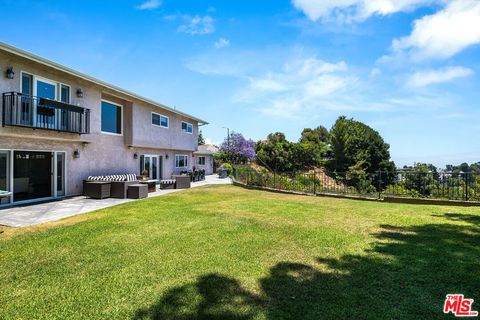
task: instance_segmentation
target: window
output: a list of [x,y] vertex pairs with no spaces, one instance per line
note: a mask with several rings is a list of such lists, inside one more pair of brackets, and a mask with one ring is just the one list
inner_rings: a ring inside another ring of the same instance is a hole
[[205,156],[199,156],[198,159],[198,165],[205,165],[205,158],[206,160]]
[[175,158],[175,167],[178,168],[186,168],[188,165],[188,156],[186,155],[176,155]]
[[101,101],[101,131],[105,133],[109,133],[121,135],[122,133],[122,107],[113,103],[105,101]]
[[167,128],[169,127],[169,118],[165,116],[156,113],[152,113],[152,125],[153,125],[159,126]]
[[46,81],[41,80],[37,80],[36,83],[37,94],[35,94],[39,97],[48,99],[52,100],[56,100],[56,84],[52,82],[45,80]]
[[189,123],[183,122],[182,123],[182,131],[187,133],[192,134],[193,132],[193,125]]
[[70,102],[70,87],[66,85],[62,84],[60,86],[60,101],[69,104]]
[[24,73],[22,73],[22,94],[27,95],[32,95],[33,87],[33,79],[32,75]]

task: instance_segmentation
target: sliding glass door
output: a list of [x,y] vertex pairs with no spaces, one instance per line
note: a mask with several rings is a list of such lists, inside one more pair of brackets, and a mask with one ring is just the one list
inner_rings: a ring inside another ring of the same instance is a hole
[[51,152],[23,151],[14,151],[13,168],[13,184],[14,202],[52,197],[52,165],[53,153]]
[[159,156],[153,155],[143,155],[141,156],[140,167],[140,173],[141,175],[145,175],[151,179],[159,179]]
[[10,165],[9,156],[10,152],[8,151],[0,151],[0,204],[5,204],[10,202],[10,196],[7,196],[7,194],[10,190],[10,178],[9,180]]
[[31,202],[40,199],[45,199],[57,197],[62,197],[67,194],[66,183],[66,152],[42,151],[12,150],[0,150],[0,205],[4,205],[13,202]]
[[65,167],[66,169],[65,162],[65,153],[63,152],[56,152],[55,155],[56,177],[56,196],[65,196]]

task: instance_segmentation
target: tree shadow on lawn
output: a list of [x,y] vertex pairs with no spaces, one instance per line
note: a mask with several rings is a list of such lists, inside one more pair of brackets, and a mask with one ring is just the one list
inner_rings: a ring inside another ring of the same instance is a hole
[[480,232],[478,215],[448,214],[439,217],[468,222],[466,226],[447,223],[407,227],[383,225],[381,232],[375,235],[377,240],[372,249],[364,255],[346,255],[339,259],[318,258],[317,262],[327,267],[328,272],[319,271],[318,266],[287,262],[280,262],[271,268],[268,276],[259,280],[260,293],[252,293],[242,288],[239,281],[219,274],[209,274],[199,277],[196,282],[170,290],[154,305],[136,312],[134,319],[249,319],[261,317],[272,319],[430,319],[446,318],[442,311],[446,293],[463,293],[466,297],[475,299],[474,309],[479,311],[480,287]]

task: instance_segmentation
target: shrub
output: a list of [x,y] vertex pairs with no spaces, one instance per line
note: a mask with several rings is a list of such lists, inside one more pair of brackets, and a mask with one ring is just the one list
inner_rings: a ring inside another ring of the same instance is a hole
[[222,166],[227,170],[228,175],[231,175],[233,171],[233,169],[232,165],[228,163],[224,163]]

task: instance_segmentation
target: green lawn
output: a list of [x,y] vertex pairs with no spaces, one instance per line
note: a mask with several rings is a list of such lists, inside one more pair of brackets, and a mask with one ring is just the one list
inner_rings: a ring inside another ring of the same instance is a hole
[[445,293],[463,293],[467,298],[475,298],[474,309],[480,309],[480,208],[467,208],[388,204],[327,198],[285,195],[247,190],[232,186],[209,186],[127,204],[37,227],[18,229],[4,228],[0,236],[0,319],[251,319],[404,319],[443,319],[442,309]]

